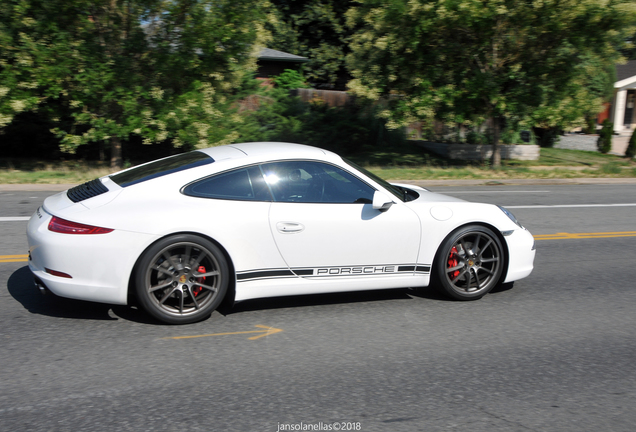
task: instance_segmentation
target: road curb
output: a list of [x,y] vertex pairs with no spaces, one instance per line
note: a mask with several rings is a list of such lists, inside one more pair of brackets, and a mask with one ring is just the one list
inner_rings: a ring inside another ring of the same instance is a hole
[[0,184],[0,192],[27,191],[43,191],[58,192],[66,190],[77,185],[75,184]]
[[581,178],[559,179],[492,179],[470,180],[389,180],[393,183],[400,183],[416,185],[421,187],[434,186],[502,186],[527,185],[625,185],[636,184],[636,178]]

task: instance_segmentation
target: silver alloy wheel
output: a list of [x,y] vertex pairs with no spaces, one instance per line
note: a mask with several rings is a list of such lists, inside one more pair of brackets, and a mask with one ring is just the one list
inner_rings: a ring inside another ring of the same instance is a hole
[[165,314],[176,317],[187,317],[207,309],[216,299],[220,295],[221,277],[220,270],[221,266],[214,253],[198,243],[187,241],[183,241],[170,244],[164,247],[155,254],[146,267],[144,289],[148,298],[157,309]]
[[498,282],[503,271],[504,261],[501,243],[495,234],[489,229],[479,226],[470,226],[455,233],[449,237],[442,248],[443,255],[440,256],[440,262],[438,268],[440,282],[448,294],[458,299],[474,299],[479,298],[491,290]]

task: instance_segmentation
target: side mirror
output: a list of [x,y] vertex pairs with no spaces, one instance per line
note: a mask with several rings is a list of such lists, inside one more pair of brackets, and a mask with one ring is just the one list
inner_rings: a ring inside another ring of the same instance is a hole
[[372,208],[381,212],[387,211],[394,203],[392,199],[385,194],[379,191],[375,191],[373,197]]

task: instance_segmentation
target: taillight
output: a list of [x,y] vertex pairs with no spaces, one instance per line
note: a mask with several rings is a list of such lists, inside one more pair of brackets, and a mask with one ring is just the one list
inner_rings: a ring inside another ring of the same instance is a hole
[[112,232],[114,229],[105,228],[94,226],[73,222],[57,217],[53,216],[48,226],[49,231],[67,234],[103,234]]
[[55,276],[66,278],[72,278],[72,276],[66,273],[54,270],[47,268],[45,268],[45,272]]

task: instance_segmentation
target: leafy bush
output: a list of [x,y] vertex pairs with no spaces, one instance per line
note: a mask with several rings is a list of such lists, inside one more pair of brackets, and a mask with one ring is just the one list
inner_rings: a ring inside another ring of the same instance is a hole
[[599,137],[597,141],[597,145],[598,149],[601,153],[608,153],[611,149],[613,130],[613,123],[606,119],[603,123],[603,126],[600,132]]
[[529,138],[529,142],[524,141],[522,137],[522,131],[519,126],[515,127],[507,127],[501,132],[500,139],[500,144],[517,144],[521,145],[526,144],[535,144],[535,139],[534,134],[530,131],[526,131],[530,134]]
[[546,148],[552,148],[555,144],[559,142],[560,137],[562,130],[558,127],[552,127],[550,128],[534,128],[533,131],[536,138],[537,142],[541,147]]
[[626,151],[625,156],[629,158],[634,158],[635,155],[636,157],[636,130],[635,130],[630,139]]
[[586,125],[584,131],[585,134],[596,134],[596,117],[592,115],[586,115],[585,117],[585,121]]
[[344,155],[349,155],[380,148],[387,151],[406,142],[401,130],[388,130],[384,121],[377,118],[371,108],[359,106],[330,107],[322,102],[304,103],[297,97],[290,96],[287,90],[276,88],[262,91],[258,96],[260,102],[257,110],[242,112],[242,122],[237,129],[240,141],[280,141],[302,143],[328,149]]
[[309,87],[305,81],[305,79],[301,73],[295,70],[289,69],[285,69],[281,74],[273,78],[275,83],[278,88],[287,89],[287,90],[301,88],[307,88]]
[[475,130],[471,130],[466,134],[465,139],[467,144],[491,144],[490,137],[486,134]]

